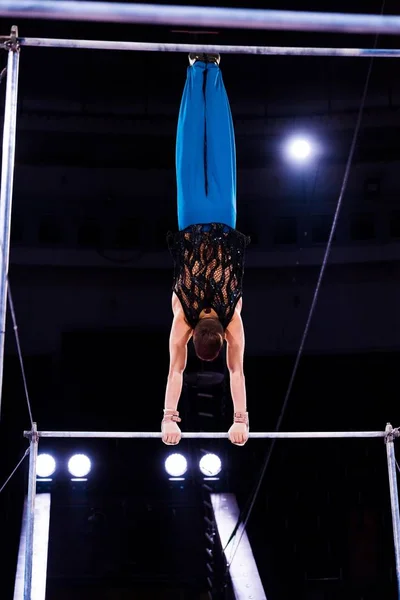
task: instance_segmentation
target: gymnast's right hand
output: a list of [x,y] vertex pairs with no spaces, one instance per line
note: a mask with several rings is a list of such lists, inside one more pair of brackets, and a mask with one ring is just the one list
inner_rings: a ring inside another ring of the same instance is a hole
[[179,427],[176,422],[170,421],[163,421],[162,426],[162,441],[167,445],[176,445],[180,442],[181,436],[181,431]]

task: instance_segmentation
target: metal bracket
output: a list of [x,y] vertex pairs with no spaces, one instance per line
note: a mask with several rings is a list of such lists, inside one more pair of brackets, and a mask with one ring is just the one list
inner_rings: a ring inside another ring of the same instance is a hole
[[18,37],[18,26],[12,26],[10,36],[8,37],[0,37],[0,47],[8,51],[19,52],[20,48],[20,45]]
[[388,423],[385,430],[385,436],[384,438],[385,444],[389,443],[393,443],[395,439],[400,438],[400,428],[393,428],[391,424],[389,423]]
[[39,441],[39,434],[37,428],[37,424],[33,422],[32,429],[29,431],[24,431],[24,437],[28,438],[31,443],[38,443]]

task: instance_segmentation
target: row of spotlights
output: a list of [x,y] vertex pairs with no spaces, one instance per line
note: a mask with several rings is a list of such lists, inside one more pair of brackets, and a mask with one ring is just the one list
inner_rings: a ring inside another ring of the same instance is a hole
[[[188,466],[186,458],[180,454],[172,454],[165,460],[165,471],[172,477],[182,477],[187,472]],[[201,459],[199,463],[200,470],[205,477],[215,477],[221,472],[222,466],[220,458],[214,454],[205,454]]]
[[[75,454],[68,460],[68,470],[71,475],[76,478],[83,478],[87,476],[91,469],[91,461],[86,455],[80,454]],[[169,456],[165,462],[165,468],[167,473],[172,477],[181,477],[187,472],[188,466],[187,459],[181,454],[176,453]],[[220,458],[214,454],[210,453],[204,455],[199,462],[199,467],[202,474],[208,477],[215,477],[222,471],[222,464]],[[40,478],[50,478],[55,472],[57,467],[56,460],[49,454],[39,454],[37,460],[37,476]]]
[[[80,454],[75,454],[68,460],[68,470],[71,475],[76,478],[83,478],[87,476],[91,469],[91,461],[86,455]],[[39,454],[37,460],[37,476],[40,478],[50,478],[54,473],[57,466],[55,459],[50,454]]]

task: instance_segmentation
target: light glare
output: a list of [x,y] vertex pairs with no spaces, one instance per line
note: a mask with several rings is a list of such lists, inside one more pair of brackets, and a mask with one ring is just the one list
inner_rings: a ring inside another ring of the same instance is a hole
[[91,462],[89,458],[85,455],[81,454],[76,454],[69,459],[68,465],[68,469],[71,475],[76,478],[83,478],[87,476],[91,469]]
[[172,477],[180,477],[186,473],[187,469],[187,460],[183,455],[179,454],[172,454],[166,459],[165,464],[165,468],[168,474]]
[[209,453],[203,456],[200,461],[199,467],[203,475],[207,477],[214,477],[220,473],[222,468],[222,464],[220,459],[217,455]]
[[56,468],[56,462],[54,458],[48,454],[39,454],[37,458],[37,476],[40,478],[47,478],[51,477],[54,473]]
[[288,149],[289,156],[293,159],[298,160],[304,160],[310,156],[311,152],[311,144],[307,139],[303,138],[294,138],[289,142]]

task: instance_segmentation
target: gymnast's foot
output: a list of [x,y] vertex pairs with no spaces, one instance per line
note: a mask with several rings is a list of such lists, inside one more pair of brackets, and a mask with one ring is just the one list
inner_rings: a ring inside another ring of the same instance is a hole
[[190,66],[194,66],[195,62],[199,61],[207,63],[213,63],[217,65],[217,67],[220,63],[220,55],[218,54],[212,54],[194,53],[190,53],[189,56],[189,62]]
[[234,413],[234,422],[230,429],[228,433],[230,441],[234,444],[238,446],[244,446],[248,439],[249,435],[249,424],[248,413],[247,412],[243,413]]
[[167,445],[177,445],[181,438],[181,431],[177,423],[181,422],[178,411],[168,409],[164,409],[164,417],[162,421],[161,432],[162,430],[162,441]]

